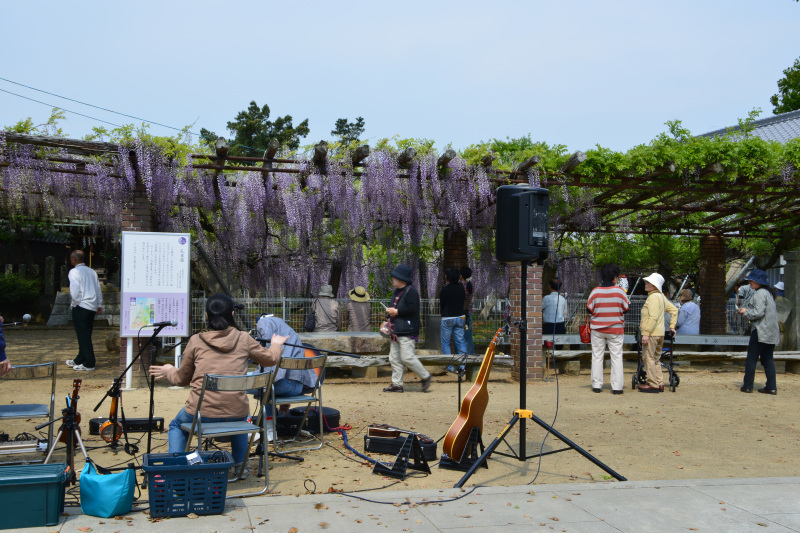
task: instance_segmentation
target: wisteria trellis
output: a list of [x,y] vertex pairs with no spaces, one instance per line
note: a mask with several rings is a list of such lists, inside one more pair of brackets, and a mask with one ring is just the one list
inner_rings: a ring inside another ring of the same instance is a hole
[[[397,262],[409,262],[416,270],[420,260],[411,244],[438,243],[445,228],[465,230],[469,236],[474,282],[481,295],[497,289],[503,293],[508,285],[503,266],[494,261],[492,249],[495,193],[486,170],[457,157],[440,169],[434,153],[417,159],[407,168],[400,168],[395,153],[375,150],[360,171],[331,157],[323,170],[307,160],[293,165],[301,173],[242,172],[218,174],[207,170],[179,165],[157,146],[140,142],[121,147],[109,164],[87,159],[86,168],[95,175],[80,175],[58,172],[29,145],[14,145],[9,149],[0,133],[0,145],[11,165],[1,170],[3,193],[0,206],[7,213],[53,220],[80,219],[92,222],[96,232],[101,229],[113,237],[120,233],[123,209],[133,198],[136,174],[128,153],[134,151],[140,176],[161,231],[190,231],[214,259],[218,267],[234,273],[245,287],[263,291],[268,276],[271,293],[300,294],[327,281],[333,260],[342,264],[341,296],[354,285],[367,285],[371,276],[374,287],[388,286],[388,273]],[[428,293],[436,295],[437,274],[443,257],[434,245],[428,255]],[[381,261],[364,256],[365,246],[383,245],[387,255]],[[50,151],[50,156],[67,156]]]

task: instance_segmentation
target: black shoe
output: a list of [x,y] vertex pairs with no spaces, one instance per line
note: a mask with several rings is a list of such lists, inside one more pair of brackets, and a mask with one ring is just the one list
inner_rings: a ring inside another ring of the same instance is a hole
[[777,395],[777,390],[775,389],[767,389],[766,387],[764,388],[758,389],[758,392],[761,393],[775,395]]
[[741,392],[748,393],[752,393],[753,391],[753,389],[742,386],[740,389]]
[[432,379],[432,375],[427,378],[422,380],[422,392],[427,392],[430,387]]
[[384,392],[397,392],[401,393],[404,391],[403,386],[399,386],[394,384],[391,384],[391,385],[383,389]]
[[595,393],[599,393],[601,392],[601,388],[592,388],[592,391]]
[[612,390],[612,394],[617,395],[621,395],[623,394],[623,390]]

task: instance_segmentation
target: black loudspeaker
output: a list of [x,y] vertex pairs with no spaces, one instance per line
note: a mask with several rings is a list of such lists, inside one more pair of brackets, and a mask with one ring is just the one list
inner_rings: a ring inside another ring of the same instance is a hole
[[549,190],[525,185],[506,185],[497,188],[496,219],[496,259],[501,262],[542,261],[547,258],[549,242]]

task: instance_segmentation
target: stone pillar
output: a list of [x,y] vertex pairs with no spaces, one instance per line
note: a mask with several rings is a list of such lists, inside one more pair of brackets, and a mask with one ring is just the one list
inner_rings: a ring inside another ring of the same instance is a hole
[[11,264],[6,264],[5,267],[5,275],[9,275],[13,274],[13,265]]
[[27,277],[27,266],[24,264],[19,264],[18,267],[18,276],[22,279],[23,279]]
[[[784,252],[783,256],[787,263],[784,266],[784,274],[785,296],[790,302],[792,309],[785,323],[785,331],[786,341],[785,346],[787,350],[798,350],[800,345],[800,320],[798,320],[798,312],[800,309],[800,250]],[[798,365],[792,365],[793,369]]]
[[454,230],[447,228],[444,234],[444,248],[443,265],[444,269],[452,267],[460,268],[467,265],[467,232],[459,230]]
[[723,335],[727,333],[727,324],[726,307],[727,301],[725,291],[725,241],[722,236],[713,234],[701,238],[699,243],[701,260],[698,283],[701,291],[701,315],[700,330],[701,334],[718,335]]
[[56,292],[55,283],[55,260],[53,256],[48,256],[45,260],[45,273],[44,277],[45,293],[46,296],[54,296]]
[[[524,340],[526,348],[526,376],[521,376],[520,353],[520,332],[518,326],[512,325],[511,330],[510,349],[513,359],[512,378],[518,381],[523,378],[527,381],[543,377],[542,322],[542,267],[537,265],[528,265],[527,270],[526,296],[527,334]],[[517,263],[509,265],[510,287],[510,302],[513,320],[518,320],[520,318],[522,287],[521,265]]]
[[69,286],[69,282],[68,275],[69,267],[66,265],[61,265],[60,268],[60,287],[67,287]]

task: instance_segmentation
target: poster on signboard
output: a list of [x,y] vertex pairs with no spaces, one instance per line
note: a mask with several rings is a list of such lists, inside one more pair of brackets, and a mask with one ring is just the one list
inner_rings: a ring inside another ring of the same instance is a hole
[[120,337],[129,337],[141,335],[151,335],[154,329],[153,324],[175,320],[178,325],[164,327],[160,332],[159,336],[189,336],[191,327],[190,308],[190,234],[183,233],[122,232],[121,301]]

